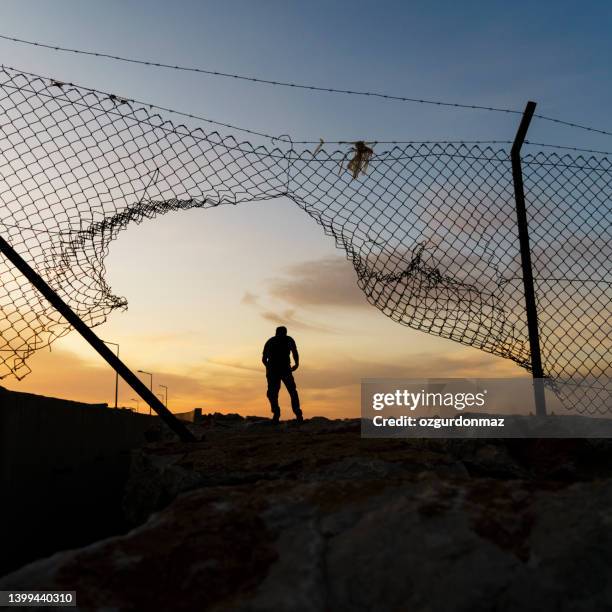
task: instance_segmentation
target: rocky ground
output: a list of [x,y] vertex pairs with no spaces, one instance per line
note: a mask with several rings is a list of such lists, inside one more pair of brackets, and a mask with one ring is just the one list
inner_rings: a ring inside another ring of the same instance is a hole
[[135,527],[129,533],[35,562],[0,580],[0,588],[74,589],[83,609],[158,610],[318,611],[403,610],[419,611],[612,610],[612,443],[607,440],[412,440],[360,439],[359,420],[310,419],[300,426],[288,422],[276,428],[267,421],[230,415],[210,415],[193,429],[203,441],[189,445],[162,438],[134,454],[124,510]]

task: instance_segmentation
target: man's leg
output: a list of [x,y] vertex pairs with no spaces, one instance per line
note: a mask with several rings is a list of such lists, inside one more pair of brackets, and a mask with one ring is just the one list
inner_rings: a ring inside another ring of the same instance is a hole
[[283,375],[282,379],[289,394],[291,399],[291,406],[294,413],[298,421],[302,421],[303,417],[302,412],[300,406],[300,402],[298,393],[295,381],[291,372],[289,372]]
[[274,421],[278,421],[280,418],[280,407],[278,402],[278,398],[281,382],[281,376],[274,372],[268,371],[266,372],[267,384],[267,396],[270,403]]

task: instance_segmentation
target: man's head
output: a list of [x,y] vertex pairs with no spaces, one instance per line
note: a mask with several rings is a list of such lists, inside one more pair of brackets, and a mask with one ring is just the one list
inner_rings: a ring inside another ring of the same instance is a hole
[[287,328],[284,326],[280,326],[276,328],[276,336],[278,337],[282,337],[287,336]]

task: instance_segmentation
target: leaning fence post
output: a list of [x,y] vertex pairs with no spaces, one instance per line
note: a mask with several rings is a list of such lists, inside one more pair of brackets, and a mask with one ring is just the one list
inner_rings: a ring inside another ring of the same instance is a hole
[[537,312],[529,238],[520,153],[537,103],[529,101],[526,106],[511,149],[511,158],[521,258],[526,311],[534,389],[535,406],[537,415],[546,415],[546,408],[543,381],[544,376],[542,365]]
[[6,240],[0,236],[0,251],[54,307],[109,364],[142,399],[149,404],[166,424],[184,441],[196,441],[195,437],[184,424],[171,413],[163,404],[142,382],[103,342],[40,276],[12,247]]

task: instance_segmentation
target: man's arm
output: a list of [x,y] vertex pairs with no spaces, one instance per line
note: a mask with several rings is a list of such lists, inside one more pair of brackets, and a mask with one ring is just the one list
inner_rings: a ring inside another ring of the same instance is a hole
[[293,357],[294,363],[293,368],[292,366],[291,370],[294,371],[299,367],[299,356],[297,348],[295,341],[291,338],[290,347],[290,351]]
[[268,362],[269,356],[269,341],[267,341],[264,346],[262,356],[262,362],[266,367]]

